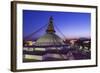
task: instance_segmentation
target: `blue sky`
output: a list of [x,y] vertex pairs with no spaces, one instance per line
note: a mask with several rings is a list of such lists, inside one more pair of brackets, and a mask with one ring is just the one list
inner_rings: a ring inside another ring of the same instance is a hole
[[56,35],[57,33],[60,37],[64,38],[63,37],[58,30],[58,29],[63,33],[66,38],[74,38],[79,37],[77,38],[84,37],[90,37],[91,33],[90,35],[91,31],[91,14],[89,13],[69,12],[63,12],[47,11],[43,11],[27,10],[23,10],[23,33],[24,37],[28,36],[29,35],[33,32],[34,32],[43,26],[46,25],[45,27],[38,32],[37,31],[37,35],[34,35],[33,36],[34,39],[34,36],[37,37],[38,37],[46,33],[45,30],[47,27],[49,20],[50,16],[52,16],[54,20],[54,26],[56,31]]

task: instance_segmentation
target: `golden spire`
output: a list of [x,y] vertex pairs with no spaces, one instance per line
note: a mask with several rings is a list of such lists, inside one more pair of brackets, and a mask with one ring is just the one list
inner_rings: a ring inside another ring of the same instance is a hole
[[55,33],[54,27],[53,24],[53,20],[52,15],[49,19],[49,23],[46,31],[48,33]]

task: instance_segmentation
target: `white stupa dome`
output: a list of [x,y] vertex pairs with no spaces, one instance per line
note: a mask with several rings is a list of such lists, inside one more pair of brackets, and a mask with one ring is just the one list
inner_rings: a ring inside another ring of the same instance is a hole
[[64,43],[62,39],[60,37],[53,33],[51,34],[52,33],[47,33],[44,35],[36,41],[35,45],[38,46],[44,46],[47,45],[45,46],[56,45],[64,45]]

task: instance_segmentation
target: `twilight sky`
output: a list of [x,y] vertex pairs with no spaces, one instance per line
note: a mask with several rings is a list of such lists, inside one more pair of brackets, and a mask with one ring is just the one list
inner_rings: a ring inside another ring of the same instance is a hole
[[[34,37],[38,37],[46,33],[45,32],[45,31],[47,27],[49,21],[49,17],[52,16],[54,20],[54,26],[56,31],[56,35],[57,33],[60,37],[64,38],[63,37],[65,36],[67,38],[73,38],[86,37],[90,37],[91,29],[91,14],[89,13],[81,13],[77,12],[79,13],[73,12],[61,12],[41,11],[27,10],[23,10],[23,36],[25,37],[31,34],[31,33],[36,31],[42,27],[45,26],[45,27],[40,30],[40,31],[33,35],[33,39]],[[61,32],[65,35],[64,36],[63,36],[60,32]],[[59,33],[59,29],[60,31]]]

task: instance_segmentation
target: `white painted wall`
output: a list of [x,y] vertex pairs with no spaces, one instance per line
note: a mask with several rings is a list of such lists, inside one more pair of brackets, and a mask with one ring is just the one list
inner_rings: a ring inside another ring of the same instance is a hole
[[[10,1],[12,0],[0,0],[0,73],[12,73],[10,70],[10,28],[11,30],[10,25],[10,7],[11,9],[10,5]],[[88,73],[86,72],[91,73],[95,73],[93,72],[98,73],[100,72],[100,64],[99,67],[85,68],[69,69],[55,70],[39,71],[34,71],[34,73],[58,73],[56,72],[61,73]],[[62,3],[72,4],[76,4],[91,5],[98,5],[100,8],[100,1],[98,0],[28,0],[31,1],[43,2]],[[29,71],[31,72],[24,72],[27,73],[33,73],[33,71]],[[99,49],[98,48],[99,53],[99,57],[100,55],[100,49]],[[100,25],[98,25],[99,30],[100,32]],[[98,41],[99,44],[100,42],[100,38],[98,38],[99,43]],[[100,57],[99,58],[99,65],[100,63]],[[98,37],[100,37],[100,34],[98,34]],[[100,19],[98,16],[98,20]],[[97,13],[100,13],[100,9],[99,12]],[[100,14],[97,15],[100,16]],[[22,72],[20,73],[25,73],[23,72]],[[100,24],[100,21],[99,22]],[[100,45],[99,47],[100,48]]]

